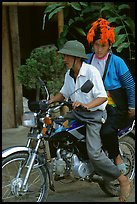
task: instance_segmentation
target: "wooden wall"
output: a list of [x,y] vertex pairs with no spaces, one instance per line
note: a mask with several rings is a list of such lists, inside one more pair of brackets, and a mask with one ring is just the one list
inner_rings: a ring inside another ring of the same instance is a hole
[[9,32],[8,21],[7,16],[8,18],[7,11],[7,7],[4,7],[2,10],[2,128],[8,128],[15,127],[15,123],[14,104],[14,91],[13,80],[12,65],[11,54],[10,39]]
[[27,3],[25,6],[13,5],[9,2],[6,2],[6,5],[2,6],[2,129],[9,128],[13,128],[17,127],[23,124],[21,120],[23,111],[23,93],[22,86],[18,82],[16,76],[18,68],[23,62],[24,65],[26,59],[34,48],[43,45],[50,44],[54,44],[57,40],[60,33],[63,29],[63,25],[64,21],[62,11],[58,13],[57,18],[55,18],[51,21],[46,23],[44,31],[42,30],[43,16],[45,7],[43,4],[38,6],[27,6]]

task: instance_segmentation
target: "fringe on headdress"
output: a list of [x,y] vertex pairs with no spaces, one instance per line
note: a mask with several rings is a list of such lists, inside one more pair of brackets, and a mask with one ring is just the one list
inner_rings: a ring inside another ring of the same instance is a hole
[[99,19],[91,24],[91,26],[92,26],[88,32],[87,37],[88,42],[89,44],[93,42],[98,39],[100,39],[100,43],[103,44],[104,42],[104,44],[108,42],[108,39],[112,45],[115,41],[114,27],[110,27],[110,23],[106,20],[102,18],[99,18]]

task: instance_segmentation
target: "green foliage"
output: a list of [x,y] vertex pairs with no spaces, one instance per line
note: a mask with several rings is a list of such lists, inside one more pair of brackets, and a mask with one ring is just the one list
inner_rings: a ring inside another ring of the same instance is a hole
[[105,15],[110,23],[114,25],[115,29],[115,42],[113,45],[118,53],[124,51],[122,50],[128,48],[129,58],[130,60],[135,59],[135,24],[133,20],[133,19],[124,13],[128,10],[130,10],[130,6],[127,4],[121,4],[113,5],[105,3],[104,7],[101,10],[102,15]]
[[66,41],[73,38],[74,39],[78,39],[82,37],[82,38],[86,40],[86,35],[88,31],[91,26],[91,23],[96,20],[100,17],[106,18],[116,29],[115,28],[116,39],[115,43],[113,45],[118,53],[123,51],[123,49],[128,49],[128,55],[130,60],[135,58],[135,24],[132,18],[128,15],[128,11],[130,10],[130,6],[128,3],[110,2],[61,2],[48,6],[45,10],[45,14],[47,14],[49,21],[60,9],[64,8],[64,29],[59,38],[57,42],[57,44],[59,48],[60,49]]
[[64,64],[63,57],[61,54],[57,53],[57,49],[55,46],[51,45],[46,45],[48,46],[42,46],[33,50],[32,51],[29,58],[27,59],[25,65],[22,65],[19,67],[17,76],[20,83],[29,89],[36,89],[38,85],[38,77],[39,77],[44,80],[47,84],[50,93],[54,94],[59,91],[63,84],[64,76],[66,69]]
[[[99,11],[100,6],[93,3],[92,4],[87,2],[61,2],[63,3],[58,3],[51,5],[47,7],[46,8],[44,13],[48,16],[48,20],[50,20],[56,13],[57,15],[59,8],[60,10],[63,5],[64,13],[64,29],[59,38],[57,41],[57,45],[59,49],[61,48],[66,41],[73,38],[74,39],[78,39],[77,35],[78,36],[81,36],[85,38],[86,38],[86,34],[87,32],[86,27],[87,23],[91,23],[91,19],[97,18],[99,16],[93,13],[91,18],[91,11]],[[89,12],[90,14],[90,19],[89,16]]]

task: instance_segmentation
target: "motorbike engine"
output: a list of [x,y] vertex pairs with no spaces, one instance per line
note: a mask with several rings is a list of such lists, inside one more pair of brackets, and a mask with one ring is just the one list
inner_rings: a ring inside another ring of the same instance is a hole
[[79,160],[79,159],[76,154],[71,153],[73,152],[67,152],[69,151],[65,150],[58,149],[57,152],[57,156],[53,161],[53,173],[54,173],[60,177],[63,177],[71,175],[72,176],[76,178],[85,178],[90,175],[93,171],[93,169],[90,165],[89,162]]

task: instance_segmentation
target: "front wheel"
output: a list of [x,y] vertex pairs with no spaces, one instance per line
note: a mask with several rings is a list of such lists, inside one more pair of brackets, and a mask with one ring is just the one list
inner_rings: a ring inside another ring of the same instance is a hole
[[[126,174],[130,180],[131,181],[134,183],[135,177],[135,141],[129,133],[128,135],[123,137],[119,139],[119,144],[121,155],[121,156],[123,160],[126,165],[127,169],[127,174]],[[115,181],[109,183],[103,182],[99,183],[100,188],[107,194],[111,196],[119,196],[120,192],[120,188],[119,183],[116,179]]]
[[42,202],[46,201],[48,194],[49,186],[49,182],[48,173],[43,166],[36,166],[35,164],[30,173],[28,181],[25,187],[22,191],[21,187],[23,183],[26,172],[28,168],[27,162],[28,158],[28,154],[27,152],[23,153],[19,152],[9,156],[2,161],[2,201],[5,202]]

